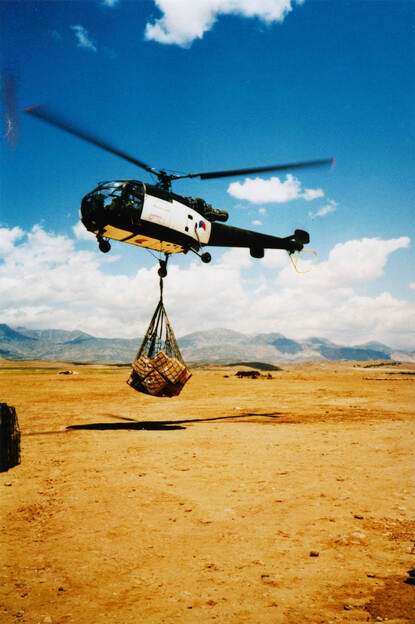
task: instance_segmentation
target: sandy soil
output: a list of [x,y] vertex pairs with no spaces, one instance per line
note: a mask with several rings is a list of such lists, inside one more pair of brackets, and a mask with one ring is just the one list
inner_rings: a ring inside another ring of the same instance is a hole
[[[22,434],[22,464],[0,475],[1,509],[0,578],[0,621],[4,624],[19,622],[64,624],[209,623],[289,624],[387,621],[391,624],[415,623],[415,426],[415,365],[364,368],[351,363],[339,363],[286,366],[271,379],[236,379],[234,370],[196,370],[179,398],[159,399],[138,394],[127,385],[128,368],[33,364],[25,367],[4,362],[0,367],[1,401],[16,407]],[[67,367],[78,374],[59,375]]]

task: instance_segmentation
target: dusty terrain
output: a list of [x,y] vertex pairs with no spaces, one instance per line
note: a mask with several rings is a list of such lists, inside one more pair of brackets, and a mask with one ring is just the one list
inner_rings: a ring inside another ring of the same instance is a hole
[[[179,398],[159,399],[138,394],[127,385],[128,368],[40,364],[25,365],[3,362],[0,368],[0,400],[16,407],[22,434],[22,464],[1,475],[0,620],[3,624],[19,622],[64,624],[209,623],[289,624],[387,621],[394,624],[415,623],[415,424],[415,364],[369,368],[351,363],[286,365],[270,379],[236,379],[236,369],[196,370]],[[57,374],[70,367],[76,375]]]

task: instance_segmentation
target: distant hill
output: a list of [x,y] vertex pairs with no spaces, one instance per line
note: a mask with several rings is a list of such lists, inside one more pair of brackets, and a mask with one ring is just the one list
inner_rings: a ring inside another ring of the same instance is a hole
[[[217,328],[212,330],[196,332],[181,337],[178,341],[184,359],[189,362],[238,363],[248,362],[265,363],[313,360],[353,360],[358,361],[387,360],[415,361],[415,351],[395,351],[382,343],[374,342],[349,347],[338,345],[326,339],[315,337],[297,341],[286,337],[279,333],[248,335],[224,328]],[[12,328],[5,324],[0,324],[0,358],[7,360],[49,360],[87,362],[131,362],[134,358],[142,338],[122,339],[98,338],[80,331],[50,330],[32,330],[22,327]]]
[[237,362],[242,363],[242,361],[271,362],[314,360],[345,360],[362,361],[399,359],[405,361],[415,361],[415,351],[398,352],[387,346],[380,343],[370,343],[348,347],[336,344],[324,338],[312,337],[308,339],[298,341],[290,339],[279,333],[273,333],[249,335],[221,328],[212,330],[192,333],[181,338],[178,342],[185,360],[192,361],[210,361]]
[[140,339],[112,339],[98,338],[80,331],[50,330],[31,330],[21,327],[13,329],[4,324],[0,324],[0,357],[10,360],[28,360],[32,359],[89,362],[97,361],[114,362],[131,362],[134,358],[137,351]]

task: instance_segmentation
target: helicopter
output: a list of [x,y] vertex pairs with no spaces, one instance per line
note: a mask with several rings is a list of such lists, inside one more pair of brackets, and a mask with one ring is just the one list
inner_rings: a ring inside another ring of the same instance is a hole
[[279,237],[236,227],[225,224],[229,217],[228,211],[214,208],[203,199],[178,195],[172,191],[172,181],[188,178],[199,178],[203,180],[331,165],[335,162],[334,158],[259,167],[219,171],[183,174],[168,173],[163,169],[158,170],[137,159],[132,157],[62,118],[44,106],[32,106],[22,111],[138,166],[157,178],[157,182],[153,184],[131,179],[99,182],[96,188],[83,197],[81,204],[81,220],[86,229],[95,235],[101,252],[106,253],[112,248],[109,239],[164,253],[165,259],[160,262],[159,275],[164,278],[167,274],[167,261],[170,254],[194,252],[205,263],[211,262],[211,253],[202,250],[205,246],[248,248],[252,258],[264,258],[265,249],[282,249],[291,254],[301,251],[310,241],[309,233],[298,228],[289,236]]

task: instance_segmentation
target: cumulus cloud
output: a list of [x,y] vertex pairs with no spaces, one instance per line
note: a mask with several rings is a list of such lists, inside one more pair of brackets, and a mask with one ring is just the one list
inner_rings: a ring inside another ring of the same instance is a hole
[[265,251],[265,255],[263,259],[261,259],[261,266],[267,269],[280,270],[285,267],[289,264],[289,260],[288,256],[284,250],[274,250],[270,249]]
[[69,27],[74,31],[77,42],[77,47],[87,49],[93,52],[97,52],[97,48],[92,40],[89,35],[88,31],[81,25],[73,25]]
[[262,178],[246,178],[243,183],[238,182],[234,182],[230,184],[227,190],[229,194],[237,198],[246,200],[256,204],[271,203],[284,203],[292,200],[301,198],[310,201],[325,195],[322,189],[302,189],[301,183],[296,177],[291,174],[287,174],[284,182],[281,181],[279,177],[272,177],[266,180]]
[[85,240],[90,241],[96,238],[94,234],[88,231],[85,227],[81,222],[82,221],[78,221],[75,226],[72,227],[73,232],[77,240]]
[[[304,288],[308,290],[327,292],[334,289],[349,289],[360,283],[374,281],[382,275],[389,255],[395,251],[409,247],[410,240],[407,236],[394,239],[384,240],[377,238],[365,238],[336,244],[329,254],[328,261],[319,262],[304,282]],[[280,284],[288,287],[296,284],[291,271],[286,269],[280,273],[278,279]]]
[[311,201],[315,199],[320,198],[324,196],[324,193],[322,189],[305,189],[305,190],[302,196],[305,200],[310,201]]
[[283,21],[286,16],[292,9],[292,3],[302,4],[304,0],[191,0],[154,0],[161,13],[162,17],[147,25],[145,32],[146,39],[153,40],[163,44],[176,44],[183,47],[187,47],[197,38],[201,39],[205,33],[212,28],[217,18],[221,15],[230,14],[242,16],[248,18],[257,18],[268,24]]
[[[1,317],[4,323],[42,328],[82,329],[95,335],[129,337],[140,334],[145,330],[158,298],[158,286],[157,267],[139,269],[132,278],[116,271],[107,272],[106,267],[110,259],[94,250],[90,252],[76,249],[76,241],[65,236],[57,236],[36,226],[26,234],[16,229],[0,233],[3,243],[0,261],[0,295]],[[202,319],[214,318],[220,324],[221,310],[225,310],[222,322],[232,324],[231,304],[234,297],[238,300],[247,300],[249,295],[245,294],[240,272],[250,264],[249,253],[242,254],[242,250],[231,250],[223,255],[223,261],[213,265],[211,270],[197,260],[190,263],[184,270],[171,263],[165,290],[169,302],[181,319],[179,330],[183,333],[196,329]]]
[[[264,260],[253,260],[246,249],[231,249],[223,253],[214,250],[212,263],[207,265],[189,257],[182,263],[171,257],[164,293],[165,304],[177,337],[198,330],[221,326],[248,333],[277,331],[295,339],[318,336],[346,344],[355,344],[377,339],[393,347],[414,348],[415,305],[384,292],[371,296],[362,296],[358,291],[359,284],[372,282],[382,275],[390,255],[409,246],[407,237],[386,240],[365,238],[337,244],[327,258],[306,275],[298,275],[287,261],[287,254],[279,250],[266,250]],[[143,335],[158,299],[157,267],[141,268],[133,275],[125,275],[122,264],[112,263],[109,271],[110,258],[94,249],[88,251],[78,248],[77,239],[53,234],[36,225],[30,232],[23,232],[20,228],[0,229],[0,306],[2,322],[36,328],[80,329],[97,336],[112,337],[131,337]]]
[[13,250],[14,245],[17,240],[21,239],[24,235],[24,231],[20,228],[16,226],[11,229],[5,228],[0,228],[0,258],[6,256],[9,252]]
[[[105,275],[106,257],[99,256],[95,249],[90,252],[77,249],[75,241],[67,237],[46,232],[36,225],[31,231],[15,239],[15,245],[6,253],[2,253],[0,259],[0,294],[3,322],[42,328],[48,327],[65,328],[76,327],[100,335],[124,335],[123,320],[126,316],[133,321],[132,306],[137,305],[138,314],[145,308],[139,294],[143,288],[148,294],[150,283],[150,271],[142,270],[133,279],[122,275]],[[131,297],[125,296],[131,288]]]

